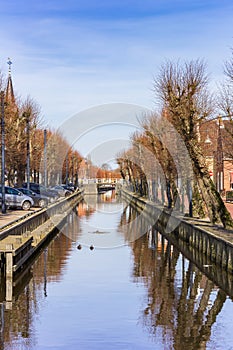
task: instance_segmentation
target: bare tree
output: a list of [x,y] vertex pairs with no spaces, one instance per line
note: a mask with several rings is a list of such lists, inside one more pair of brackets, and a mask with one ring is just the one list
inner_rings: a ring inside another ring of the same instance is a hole
[[225,62],[224,67],[225,79],[219,88],[217,103],[220,110],[225,116],[223,123],[225,132],[222,132],[223,136],[224,146],[224,152],[228,158],[233,160],[233,150],[232,152],[233,146],[233,105],[233,49],[232,51],[232,55],[229,60]]
[[233,85],[233,50],[232,48],[232,53],[231,58],[227,61],[225,62],[224,67],[224,72],[226,76]]
[[[148,147],[161,166],[165,180],[166,192],[169,209],[174,205],[174,203],[178,210],[180,206],[180,202],[179,195],[177,188],[177,183],[178,179],[177,168],[174,162],[174,160],[165,143],[162,135],[165,131],[165,126],[162,121],[160,117],[154,114],[149,118],[143,118],[142,124],[144,131],[143,138],[142,136],[141,140],[147,148]],[[172,133],[171,129],[169,134],[167,129],[166,138],[170,139],[174,138],[171,133]]]
[[140,163],[140,158],[134,145],[128,150],[120,153],[117,157],[117,164],[118,162],[120,168],[120,172],[123,178],[123,179],[127,180],[131,190],[132,190],[141,194],[140,195],[146,196],[148,194],[148,190],[146,174],[144,172]]
[[228,81],[226,80],[219,88],[218,98],[217,100],[217,104],[221,111],[231,119],[232,119],[233,113],[233,85],[230,85]]
[[211,115],[213,108],[212,100],[208,93],[207,87],[208,81],[205,64],[199,60],[182,63],[179,62],[175,63],[169,61],[162,65],[159,73],[154,82],[154,87],[158,97],[162,103],[162,107],[167,111],[167,118],[178,132],[183,140],[185,144],[192,162],[193,171],[195,175],[197,183],[208,212],[211,223],[222,222],[224,227],[233,227],[233,222],[229,213],[227,210],[221,197],[210,178],[208,170],[198,142],[198,126],[200,121]]
[[[38,127],[39,127],[40,109],[39,105],[32,98],[28,96],[24,101],[18,101],[18,117],[15,121],[16,139],[17,148],[16,167],[17,179],[18,185],[21,185],[24,180],[27,157],[32,158],[32,149],[36,146],[31,142],[33,142],[35,133]],[[31,169],[29,169],[29,177],[31,174]]]

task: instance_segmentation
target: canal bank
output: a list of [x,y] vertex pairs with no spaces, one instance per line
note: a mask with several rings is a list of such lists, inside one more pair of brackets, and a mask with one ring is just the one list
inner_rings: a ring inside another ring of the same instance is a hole
[[[79,202],[82,198],[82,191],[79,191],[46,208],[33,212],[31,212],[5,224],[0,230],[0,263],[4,271],[6,278],[12,279],[14,274],[22,269],[32,257],[32,256],[36,254],[46,241],[50,239],[55,230],[59,230],[65,223],[67,216]],[[10,289],[8,299],[10,299],[12,294]]]
[[121,194],[124,199],[131,204],[131,206],[142,212],[144,216],[146,216],[151,225],[157,227],[162,233],[185,242],[197,254],[202,255],[210,262],[212,262],[232,274],[233,272],[233,230],[226,230],[219,226],[213,225],[208,221],[188,217],[183,214],[172,209],[172,210],[167,209],[122,188]]

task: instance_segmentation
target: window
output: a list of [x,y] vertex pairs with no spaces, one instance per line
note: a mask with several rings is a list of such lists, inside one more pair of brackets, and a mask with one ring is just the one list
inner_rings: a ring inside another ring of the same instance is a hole
[[6,188],[6,192],[5,190],[6,194],[16,195],[19,195],[20,192],[13,188]]

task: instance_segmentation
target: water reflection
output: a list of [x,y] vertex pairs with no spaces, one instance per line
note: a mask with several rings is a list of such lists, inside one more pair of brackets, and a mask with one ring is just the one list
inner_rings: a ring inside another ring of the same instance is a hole
[[[134,257],[134,267],[133,274],[135,282],[140,280],[144,282],[148,290],[148,294],[147,305],[142,312],[141,321],[143,325],[156,341],[163,339],[169,348],[179,349],[207,349],[211,336],[211,329],[223,307],[228,296],[223,289],[232,291],[232,284],[229,290],[229,279],[232,283],[232,276],[226,276],[226,272],[221,270],[221,276],[228,277],[219,281],[224,284],[217,285],[199,270],[198,265],[203,266],[203,256],[199,262],[197,254],[195,254],[195,263],[186,259],[180,252],[181,249],[189,253],[190,247],[184,247],[184,243],[179,247],[179,242],[173,239],[177,246],[171,245],[170,241],[166,239],[157,230],[153,225],[144,236],[139,238],[131,244]],[[126,235],[132,237],[137,229],[144,229],[150,223],[144,218],[140,217],[140,225],[136,226],[134,224]],[[220,273],[217,267],[212,265],[206,264],[212,268],[212,273],[213,281]],[[138,214],[131,208],[132,213],[128,213],[128,221],[133,216]],[[125,212],[121,220],[126,220]],[[227,341],[231,344],[232,338]]]
[[133,275],[136,281],[142,278],[148,290],[147,306],[144,309],[141,318],[142,324],[153,337],[157,340],[166,339],[166,343],[170,343],[170,348],[179,349],[205,349],[211,335],[211,328],[221,310],[226,299],[226,293],[219,288],[203,274],[198,269],[193,263],[184,259],[176,248],[172,247],[157,231],[152,232],[156,237],[157,244],[154,250],[150,248],[149,239],[147,234],[132,244],[135,261]]
[[[0,349],[17,349],[22,348],[32,349],[34,346],[34,335],[33,322],[36,315],[40,312],[40,308],[48,295],[47,288],[47,284],[54,282],[61,282],[72,247],[72,240],[68,237],[69,235],[58,234],[44,251],[40,255],[33,264],[26,267],[23,272],[15,276],[12,282],[12,298],[10,302],[6,301],[6,296],[7,282],[3,273],[1,274],[0,303],[0,315],[1,319],[0,324]],[[74,220],[75,216],[73,212],[68,220],[71,228],[70,235],[74,239],[74,233],[78,231],[78,221]],[[67,224],[63,231],[69,226]],[[20,338],[20,344],[18,342]]]
[[[232,349],[233,337],[231,330],[231,317],[233,310],[231,296],[232,277],[212,266],[206,270],[207,261],[197,255],[192,255],[189,247],[185,247],[183,243],[165,236],[142,215],[138,215],[136,211],[111,193],[106,196],[98,196],[90,202],[82,202],[67,218],[67,222],[61,233],[57,235],[31,266],[13,280],[13,295],[11,304],[6,303],[5,297],[6,289],[4,276],[1,277],[0,292],[0,349],[43,349],[43,344],[48,344],[49,340],[47,328],[51,331],[57,324],[51,305],[62,308],[64,325],[69,332],[59,333],[55,327],[54,333],[62,339],[59,346],[51,342],[50,346],[54,349],[77,349],[80,343],[82,349],[177,349]],[[93,253],[84,249],[80,251],[76,249],[78,242],[91,238],[92,242],[99,243],[99,237],[105,236],[106,227],[102,224],[103,212],[106,217],[110,211],[113,218],[111,235],[122,247],[118,249],[100,250],[97,246]],[[73,339],[73,347],[67,345],[68,339]],[[121,310],[118,305],[125,305]],[[90,226],[94,232],[89,233]],[[147,233],[141,237],[141,232]],[[63,303],[57,305],[57,300]],[[75,313],[79,316],[74,319]],[[110,321],[114,324],[111,328]]]
[[[125,244],[124,236],[118,234],[121,230],[119,227],[119,222],[122,212],[124,208],[124,203],[115,193],[115,191],[110,191],[103,194],[97,196],[89,195],[84,196],[84,202],[80,203],[82,216],[82,227],[79,233],[79,243],[80,245],[89,247],[93,246],[96,248],[107,249],[121,246]],[[87,211],[87,212],[83,211],[83,206]],[[80,212],[79,208],[78,210],[79,214]]]

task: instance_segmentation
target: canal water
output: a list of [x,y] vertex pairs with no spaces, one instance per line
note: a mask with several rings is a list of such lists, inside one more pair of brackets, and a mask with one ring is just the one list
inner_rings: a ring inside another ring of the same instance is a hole
[[206,266],[207,275],[200,271],[195,263],[189,260],[174,246],[144,220],[145,219],[112,192],[103,195],[88,197],[78,205],[67,218],[67,223],[35,261],[14,284],[14,299],[6,304],[4,300],[4,287],[1,283],[1,321],[0,328],[1,349],[56,349],[105,350],[188,349],[233,349],[233,334],[232,330],[233,312],[232,296],[227,294],[225,286],[218,286],[210,278],[212,266]]

